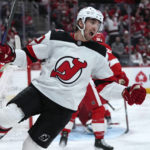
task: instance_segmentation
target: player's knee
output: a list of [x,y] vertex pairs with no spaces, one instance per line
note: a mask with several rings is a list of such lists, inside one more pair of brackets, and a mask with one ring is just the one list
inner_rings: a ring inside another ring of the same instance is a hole
[[6,128],[12,127],[20,121],[24,116],[24,114],[19,107],[15,104],[11,104],[6,107],[0,110],[0,125]]
[[24,142],[23,145],[22,150],[31,150],[29,149],[34,150],[43,150],[43,148],[38,145],[34,142],[30,136],[28,136]]

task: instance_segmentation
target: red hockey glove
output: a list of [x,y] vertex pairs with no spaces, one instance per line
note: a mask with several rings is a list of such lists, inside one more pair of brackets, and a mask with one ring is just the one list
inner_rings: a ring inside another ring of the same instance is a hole
[[122,85],[127,86],[128,86],[129,82],[129,80],[125,73],[125,72],[122,71],[121,74],[120,73],[117,77],[116,75],[117,79],[117,82]]
[[124,98],[128,103],[129,105],[138,104],[138,105],[142,104],[145,99],[146,95],[146,92],[145,87],[144,89],[141,85],[137,84],[132,85],[131,87],[125,88],[125,89],[122,94]]
[[1,46],[3,45],[0,45],[0,63],[8,63],[14,61],[14,60],[16,56],[15,52],[13,48],[6,44],[5,45]]

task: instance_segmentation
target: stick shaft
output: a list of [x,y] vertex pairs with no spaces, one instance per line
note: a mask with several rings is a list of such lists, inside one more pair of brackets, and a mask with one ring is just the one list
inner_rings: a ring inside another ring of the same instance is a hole
[[126,101],[124,99],[124,107],[125,105],[124,109],[125,107],[125,112],[126,124],[126,129],[125,133],[128,133],[129,131],[129,125],[128,114]]
[[108,101],[107,103],[114,112],[115,110],[115,109]]
[[2,37],[2,39],[1,44],[4,45],[6,43],[8,32],[11,26],[12,21],[13,19],[16,6],[16,1],[18,0],[14,0],[13,3],[10,14],[7,25],[6,24],[6,29]]

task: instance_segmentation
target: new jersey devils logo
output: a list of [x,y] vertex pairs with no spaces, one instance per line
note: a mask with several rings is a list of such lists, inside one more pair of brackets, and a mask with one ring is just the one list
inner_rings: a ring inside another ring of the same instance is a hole
[[68,84],[75,82],[80,76],[82,72],[82,69],[87,67],[87,63],[86,61],[82,62],[77,58],[70,57],[68,56],[69,57],[64,57],[58,60],[55,66],[55,69],[52,71],[50,76],[52,77],[56,77],[62,82]]

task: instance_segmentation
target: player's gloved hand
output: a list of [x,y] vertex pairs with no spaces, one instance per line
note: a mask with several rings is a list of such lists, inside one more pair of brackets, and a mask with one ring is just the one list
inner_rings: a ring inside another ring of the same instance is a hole
[[125,73],[126,72],[121,71],[123,72],[117,76],[117,82],[122,85],[127,86],[128,86],[129,82],[129,80]]
[[0,43],[0,63],[8,63],[14,61],[14,60],[16,56],[14,49],[14,47],[13,49],[10,45],[6,44],[2,45]]
[[126,88],[125,89],[122,94],[124,98],[128,103],[129,105],[138,104],[138,105],[142,104],[145,99],[146,95],[146,92],[145,87],[144,89],[141,85],[137,84],[134,84],[130,87]]

